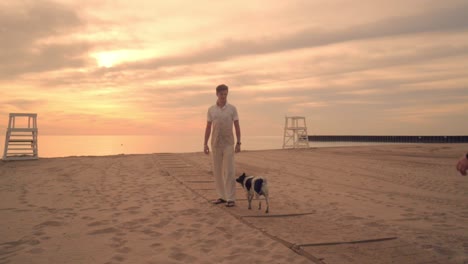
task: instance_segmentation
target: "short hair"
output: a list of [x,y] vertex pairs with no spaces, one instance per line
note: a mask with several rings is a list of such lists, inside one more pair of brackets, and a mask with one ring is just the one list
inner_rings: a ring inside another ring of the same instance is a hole
[[217,94],[222,91],[228,91],[228,86],[224,84],[221,84],[216,87],[216,92]]

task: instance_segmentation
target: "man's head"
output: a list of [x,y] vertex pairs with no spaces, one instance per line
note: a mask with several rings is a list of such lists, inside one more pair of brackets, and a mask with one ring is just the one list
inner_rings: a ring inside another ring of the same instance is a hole
[[228,91],[228,86],[224,84],[221,84],[217,86],[216,89],[216,94],[218,94],[222,91]]
[[216,86],[216,93],[218,98],[218,102],[221,104],[225,104],[227,100],[228,90],[228,86],[224,84],[223,84]]

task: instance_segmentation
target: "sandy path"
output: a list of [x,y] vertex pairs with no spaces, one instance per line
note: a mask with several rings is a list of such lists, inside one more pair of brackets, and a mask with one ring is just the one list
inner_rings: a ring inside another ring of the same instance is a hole
[[[325,263],[463,263],[468,261],[468,178],[459,176],[454,168],[454,164],[459,156],[468,148],[467,144],[455,145],[429,145],[410,145],[291,150],[245,152],[237,156],[237,171],[269,177],[272,200],[271,214],[313,213],[307,215],[295,217],[261,218],[246,218],[276,236],[302,248]],[[196,162],[201,160],[185,154],[186,159]],[[209,164],[205,161],[199,165],[209,170]],[[258,213],[242,210],[239,215]],[[246,201],[240,201],[239,207],[246,208]]]

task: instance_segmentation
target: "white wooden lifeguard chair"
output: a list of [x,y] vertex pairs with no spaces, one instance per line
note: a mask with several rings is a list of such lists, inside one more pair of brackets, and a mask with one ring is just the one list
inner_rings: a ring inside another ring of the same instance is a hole
[[9,121],[5,139],[5,144],[4,149],[3,160],[25,160],[38,159],[38,139],[37,118],[37,114],[33,113],[9,113]]
[[306,122],[305,117],[299,116],[286,116],[285,119],[284,135],[283,142],[283,149],[288,148],[309,148],[309,143]]

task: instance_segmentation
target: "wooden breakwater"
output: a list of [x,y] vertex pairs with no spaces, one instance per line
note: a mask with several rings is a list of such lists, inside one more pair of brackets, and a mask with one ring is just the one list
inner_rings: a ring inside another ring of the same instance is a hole
[[360,135],[309,135],[308,138],[309,141],[316,142],[378,142],[401,143],[468,143],[468,136],[382,136]]

